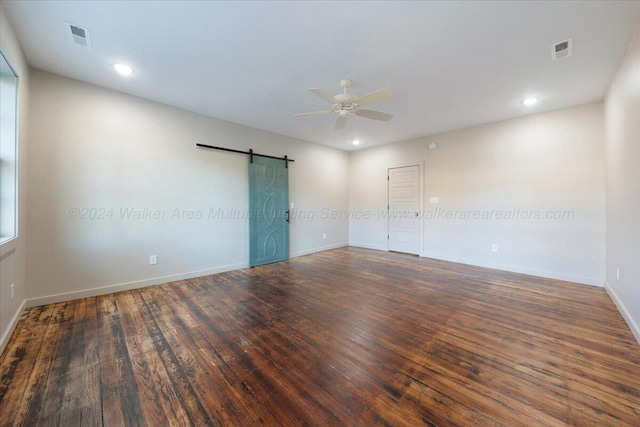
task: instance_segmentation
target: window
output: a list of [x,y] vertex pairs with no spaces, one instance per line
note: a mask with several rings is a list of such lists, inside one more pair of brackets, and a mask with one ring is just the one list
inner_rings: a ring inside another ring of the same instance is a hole
[[0,244],[16,237],[16,204],[17,196],[16,185],[17,157],[16,153],[17,119],[17,99],[18,77],[2,53],[0,51]]

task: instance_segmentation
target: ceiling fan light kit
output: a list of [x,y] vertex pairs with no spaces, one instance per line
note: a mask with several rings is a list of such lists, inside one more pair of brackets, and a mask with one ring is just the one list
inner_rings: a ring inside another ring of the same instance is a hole
[[360,97],[347,92],[347,89],[353,85],[351,79],[344,79],[340,81],[340,85],[343,89],[343,93],[333,96],[322,90],[317,88],[309,88],[310,91],[320,98],[332,104],[332,109],[296,114],[295,113],[294,117],[323,114],[337,113],[338,115],[335,126],[336,131],[344,128],[348,119],[351,114],[355,114],[361,117],[381,121],[388,121],[392,119],[393,115],[373,110],[363,109],[361,107],[370,105],[391,97],[395,95],[393,91],[388,87],[374,91]]

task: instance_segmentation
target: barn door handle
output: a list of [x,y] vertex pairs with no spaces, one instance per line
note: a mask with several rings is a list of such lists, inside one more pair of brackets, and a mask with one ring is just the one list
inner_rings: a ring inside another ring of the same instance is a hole
[[290,210],[286,210],[286,220],[289,224],[290,220]]

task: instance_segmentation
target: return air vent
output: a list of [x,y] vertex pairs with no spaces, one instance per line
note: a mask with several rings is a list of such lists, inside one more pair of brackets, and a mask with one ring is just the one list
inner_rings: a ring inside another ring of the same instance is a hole
[[563,58],[568,57],[572,55],[573,39],[569,39],[553,44],[552,47],[552,60],[554,61]]
[[85,28],[67,22],[66,24],[68,28],[68,33],[70,37],[72,42],[81,46],[86,47],[91,47],[91,39],[89,30]]

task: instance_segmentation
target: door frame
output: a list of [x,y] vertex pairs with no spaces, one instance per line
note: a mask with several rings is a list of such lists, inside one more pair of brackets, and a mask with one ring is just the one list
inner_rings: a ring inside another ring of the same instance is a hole
[[[406,164],[407,163],[399,164],[388,164],[385,170],[387,175],[387,184],[386,188],[387,192],[387,214],[391,213],[389,209],[390,205],[389,183],[390,169],[418,166],[419,176],[418,181],[420,186],[419,197],[419,205],[420,213],[424,213],[425,176],[424,171],[425,161],[424,161]],[[424,256],[424,219],[422,215],[419,218],[419,253],[417,254],[420,258]],[[386,249],[389,253],[390,241],[390,216],[387,215],[387,242]]]

